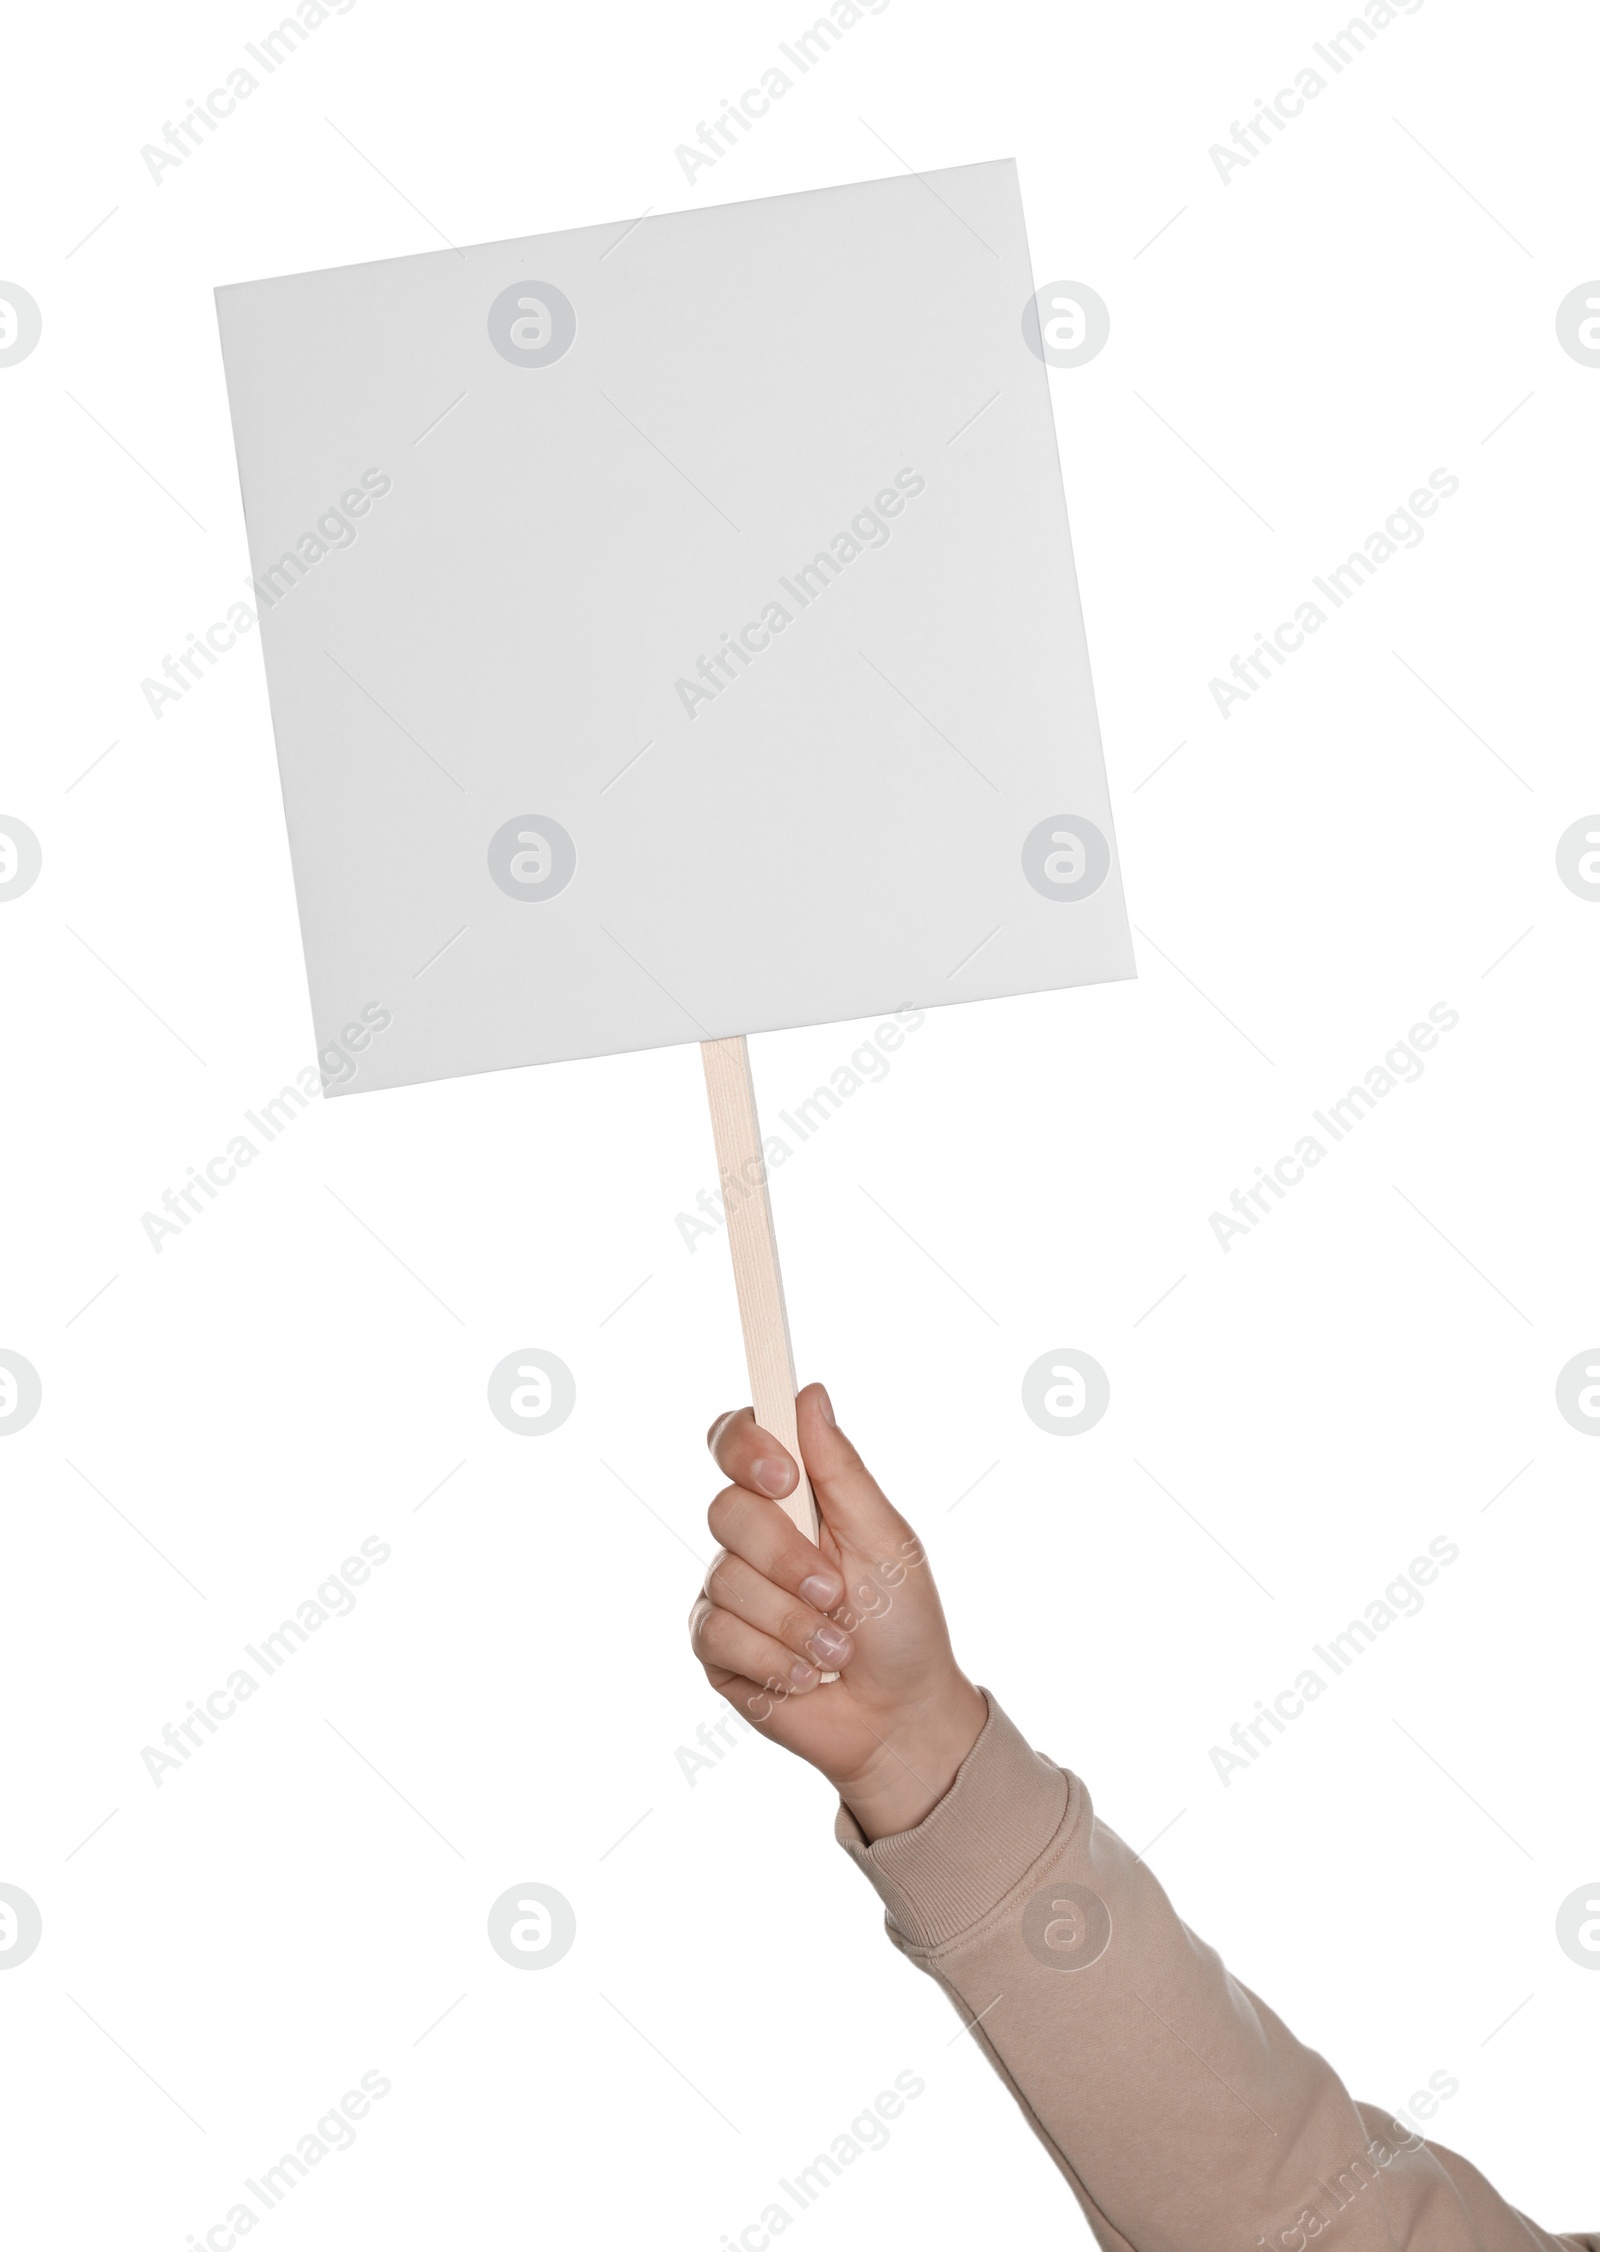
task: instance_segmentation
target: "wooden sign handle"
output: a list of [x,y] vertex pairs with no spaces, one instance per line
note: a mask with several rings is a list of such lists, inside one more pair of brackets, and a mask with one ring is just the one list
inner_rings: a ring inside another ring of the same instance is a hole
[[800,1468],[799,1486],[779,1503],[800,1530],[815,1542],[819,1517],[798,1444],[795,1405],[796,1383],[793,1356],[746,1038],[738,1037],[700,1043],[756,1422],[783,1442]]

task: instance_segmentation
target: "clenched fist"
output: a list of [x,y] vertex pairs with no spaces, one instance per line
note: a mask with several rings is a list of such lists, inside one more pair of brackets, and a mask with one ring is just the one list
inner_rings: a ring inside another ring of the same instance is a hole
[[721,1546],[690,1616],[691,1640],[711,1684],[758,1730],[822,1771],[872,1840],[914,1827],[944,1795],[988,1718],[984,1698],[955,1663],[938,1594],[920,1541],[880,1488],[836,1422],[824,1388],[810,1384],[797,1399],[798,1439],[820,1512],[819,1546],[806,1540],[777,1503],[796,1483],[796,1465],[781,1443],[756,1425],[749,1407],[727,1412],[712,1425],[707,1444],[730,1483],[711,1502],[707,1521]]

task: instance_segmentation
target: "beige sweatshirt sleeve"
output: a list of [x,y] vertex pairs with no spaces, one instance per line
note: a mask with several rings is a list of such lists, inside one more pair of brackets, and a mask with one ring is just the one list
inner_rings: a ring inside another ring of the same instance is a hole
[[1120,2252],[1408,2252],[1600,2252],[1600,2235],[1551,2236],[1510,2207],[1469,2163],[1350,2096],[1326,2061],[1301,2043],[1178,1918],[1154,1876],[1095,1815],[1083,1783],[1032,1750],[990,1696],[988,1722],[947,1795],[916,1829],[869,1844],[843,1807],[836,1835],[882,1897],[893,1943],[944,1987],[1075,2193],[1100,2247]]

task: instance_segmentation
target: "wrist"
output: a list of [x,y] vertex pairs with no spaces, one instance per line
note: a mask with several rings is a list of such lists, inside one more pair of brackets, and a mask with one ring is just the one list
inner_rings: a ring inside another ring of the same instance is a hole
[[961,1674],[953,1682],[935,1697],[905,1713],[881,1739],[879,1750],[862,1773],[839,1782],[840,1795],[869,1843],[918,1827],[947,1794],[989,1717],[984,1695]]

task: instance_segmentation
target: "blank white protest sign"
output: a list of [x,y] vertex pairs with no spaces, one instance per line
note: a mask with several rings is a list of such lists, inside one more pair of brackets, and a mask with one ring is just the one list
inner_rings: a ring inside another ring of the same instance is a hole
[[220,288],[219,319],[317,1037],[330,1042],[374,1003],[394,1020],[339,1092],[1119,978],[1133,970],[1044,365],[1023,337],[1033,286],[1014,164],[997,162]]

